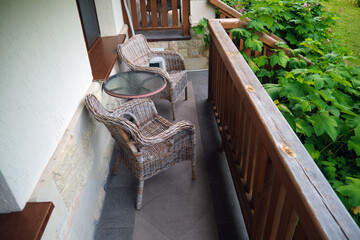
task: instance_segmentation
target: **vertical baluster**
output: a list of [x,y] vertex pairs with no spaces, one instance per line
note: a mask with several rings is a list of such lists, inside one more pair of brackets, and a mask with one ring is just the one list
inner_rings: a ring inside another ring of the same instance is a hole
[[243,50],[244,48],[244,43],[243,39],[240,39],[239,48],[239,50]]
[[280,204],[284,202],[283,201],[285,196],[285,190],[281,185],[281,183],[277,175],[275,174],[271,193],[270,198],[269,208],[268,210],[264,234],[264,239],[269,239],[271,235],[272,231],[272,228],[277,229],[279,218],[279,212]]
[[178,21],[178,12],[177,7],[178,9],[177,4],[177,0],[171,0],[172,2],[172,10],[173,22],[173,26],[179,26]]
[[157,11],[157,7],[156,0],[150,0],[151,8],[151,15],[152,27],[158,27]]
[[251,53],[253,51],[249,48],[245,48],[244,50],[246,55],[251,58]]
[[250,198],[251,201],[252,199],[253,190],[252,192],[254,180],[254,175],[255,165],[257,157],[259,140],[258,135],[258,134],[255,127],[253,127],[252,136],[251,147],[251,151],[249,161],[247,168],[245,177],[246,179],[246,188],[248,191],[251,197]]
[[229,132],[231,135],[231,141],[232,149],[232,153],[235,154],[235,149],[236,147],[235,142],[237,137],[236,134],[236,130],[235,125],[237,113],[239,111],[239,107],[240,103],[238,99],[238,95],[234,84],[233,81],[232,82],[230,78],[231,87],[230,88],[231,93],[230,94],[230,99],[229,103],[230,107],[229,114]]
[[291,200],[288,195],[287,193],[285,199],[284,204],[282,210],[280,223],[278,232],[276,236],[277,239],[291,239],[295,230],[296,225],[298,218],[298,217],[294,209],[291,204]]
[[274,169],[269,159],[268,154],[265,148],[262,145],[261,147],[258,164],[255,172],[260,175],[256,175],[255,182],[255,187],[253,196],[254,206],[254,215],[253,226],[251,231],[251,235],[253,239],[264,239],[264,233],[267,221],[266,221],[269,214],[269,208],[274,207],[270,205],[271,201],[271,195],[274,190],[275,192],[276,186],[274,188],[274,178],[275,174]]
[[131,11],[133,26],[135,29],[138,28],[139,28],[138,17],[137,13],[136,0],[132,0],[130,1],[131,7]]
[[248,142],[250,138],[249,133],[249,129],[251,126],[250,118],[249,118],[247,110],[244,115],[243,128],[241,145],[240,156],[240,161],[241,173],[241,177],[245,176],[244,175],[244,171],[246,158],[247,153],[246,148],[247,150],[247,142]]
[[146,5],[145,0],[140,0],[140,4],[141,16],[141,24],[142,28],[146,28],[148,27],[147,14]]
[[168,25],[168,15],[167,4],[167,0],[161,0],[161,11],[162,9],[161,17],[162,15],[161,19],[162,19],[161,23],[162,27],[167,27]]
[[242,134],[243,127],[244,121],[243,123],[245,111],[244,108],[244,104],[242,100],[238,94],[237,93],[239,104],[238,112],[235,112],[236,116],[235,127],[236,136],[235,145],[235,153],[237,157],[237,163],[239,166],[240,167],[241,152]]
[[292,238],[294,240],[304,240],[309,239],[308,236],[307,236],[302,224],[301,221],[299,221],[296,227],[295,232]]
[[190,1],[188,0],[182,0],[182,13],[180,10],[180,14],[182,14],[182,18],[183,24],[183,34],[184,36],[188,36],[189,34],[189,27],[190,29],[189,20],[189,7]]

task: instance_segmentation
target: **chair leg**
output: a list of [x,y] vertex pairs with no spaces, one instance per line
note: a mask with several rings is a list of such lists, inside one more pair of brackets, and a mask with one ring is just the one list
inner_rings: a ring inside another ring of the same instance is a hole
[[117,159],[117,162],[116,162],[112,171],[112,175],[116,175],[118,169],[120,164],[120,154]]
[[171,102],[172,106],[173,120],[175,121],[176,120],[175,115],[175,103]]
[[136,209],[139,210],[140,210],[142,202],[143,190],[144,184],[144,180],[140,180],[138,189],[137,200]]
[[185,100],[188,100],[188,88],[186,86],[185,91]]
[[196,178],[196,170],[195,172],[196,169],[195,160],[192,160],[192,180],[195,180]]

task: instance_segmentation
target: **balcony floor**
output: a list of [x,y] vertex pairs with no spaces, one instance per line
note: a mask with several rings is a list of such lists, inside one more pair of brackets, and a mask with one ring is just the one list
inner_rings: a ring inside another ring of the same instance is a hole
[[[197,177],[195,181],[191,180],[191,168],[190,161],[180,163],[150,179],[145,181],[142,206],[141,210],[137,211],[135,209],[138,181],[127,169],[121,166],[116,176],[109,175],[107,183],[105,187],[106,195],[102,213],[96,229],[95,239],[161,239],[165,240],[186,239],[248,239],[240,210],[225,157],[220,151],[220,138],[211,105],[207,100],[207,71],[189,72],[188,101],[184,101],[184,96],[181,96],[175,106],[177,121],[185,119],[192,121],[196,125],[197,143]],[[169,102],[164,100],[154,100],[159,114],[171,120],[171,106]],[[115,163],[119,150],[116,145],[113,153],[112,164]]]

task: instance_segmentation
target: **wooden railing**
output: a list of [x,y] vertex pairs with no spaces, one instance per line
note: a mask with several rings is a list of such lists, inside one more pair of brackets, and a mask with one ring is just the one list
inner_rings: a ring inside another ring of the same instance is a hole
[[[156,30],[167,30],[182,29],[183,36],[189,36],[189,0],[169,0],[130,0],[131,16],[135,32],[137,31]],[[168,20],[169,12],[170,10],[172,12],[171,25]]]
[[311,157],[277,108],[228,35],[226,29],[238,27],[239,21],[214,19],[209,21],[210,41],[209,72],[209,98],[212,102],[215,114],[221,135],[223,148],[225,152],[240,205],[242,210],[248,233],[251,239],[358,239],[360,235],[360,230],[347,211]]

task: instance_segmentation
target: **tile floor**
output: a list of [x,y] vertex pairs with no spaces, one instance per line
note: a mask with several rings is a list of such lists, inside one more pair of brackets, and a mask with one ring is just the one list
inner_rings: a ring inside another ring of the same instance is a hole
[[[227,166],[225,157],[219,152],[220,140],[210,104],[207,100],[207,71],[189,72],[188,101],[184,101],[184,96],[180,97],[176,105],[176,113],[177,121],[185,119],[192,121],[196,126],[197,142],[197,180],[191,180],[191,166],[190,161],[179,163],[166,171],[145,181],[142,206],[141,210],[136,211],[135,207],[138,181],[127,169],[121,166],[116,176],[110,175],[105,187],[106,197],[102,212],[95,235],[95,239],[160,239],[167,240],[190,239],[247,239],[241,212],[236,197]],[[169,102],[165,100],[154,100],[159,114],[171,120],[171,107]],[[119,151],[116,145],[113,155],[112,164],[114,164]]]

